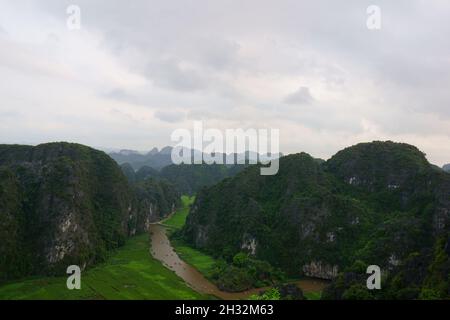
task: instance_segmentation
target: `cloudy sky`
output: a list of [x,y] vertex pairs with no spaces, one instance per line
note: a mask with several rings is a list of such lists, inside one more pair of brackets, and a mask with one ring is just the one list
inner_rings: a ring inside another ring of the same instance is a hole
[[[175,1],[47,0],[0,0],[0,143],[20,143],[35,144],[51,141],[72,141],[97,147],[147,149],[171,144],[170,135],[177,128],[192,128],[194,120],[202,120],[207,128],[280,128],[280,148],[285,153],[305,151],[315,156],[327,158],[343,147],[364,141],[391,140],[414,144],[424,151],[431,162],[441,165],[450,161],[450,4],[447,0],[349,1],[179,0]],[[369,30],[366,26],[368,5],[377,5],[381,10],[381,30]],[[72,31],[67,26],[67,6],[75,3],[81,10],[81,29]]]

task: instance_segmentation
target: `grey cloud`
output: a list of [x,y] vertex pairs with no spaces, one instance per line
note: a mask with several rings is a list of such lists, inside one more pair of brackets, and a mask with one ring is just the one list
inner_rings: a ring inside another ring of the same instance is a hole
[[312,96],[308,87],[301,86],[298,90],[288,95],[284,100],[285,103],[293,105],[302,105],[311,104],[314,100]]
[[185,119],[185,114],[180,110],[157,110],[155,113],[155,117],[163,121],[171,123],[176,123],[181,121]]
[[237,68],[239,63],[237,57],[240,46],[237,42],[224,39],[215,38],[211,37],[207,37],[199,40],[196,45],[192,45],[192,42],[190,45],[195,51],[196,60],[200,63],[207,66],[217,70],[221,70],[228,69]]
[[[450,32],[450,4],[444,1],[398,0],[378,0],[382,16],[382,30],[372,32],[366,28],[366,8],[373,2],[364,0],[334,1],[319,0],[312,2],[293,0],[270,1],[260,0],[185,1],[176,3],[167,1],[134,1],[126,4],[117,0],[77,0],[82,16],[82,31],[68,34],[65,30],[66,7],[73,1],[65,0],[25,1],[14,2],[1,0],[0,29],[7,30],[1,37],[9,40],[0,52],[0,82],[5,84],[0,90],[3,100],[0,112],[8,105],[14,105],[25,119],[35,116],[34,103],[50,113],[54,112],[56,101],[62,118],[78,119],[73,115],[84,111],[67,108],[75,98],[89,110],[98,114],[88,129],[99,138],[98,145],[114,147],[118,137],[147,137],[129,143],[148,143],[144,145],[127,145],[140,149],[159,144],[162,137],[170,137],[168,126],[182,120],[196,118],[214,121],[229,121],[236,125],[252,123],[269,126],[273,123],[310,128],[303,140],[320,141],[328,148],[314,144],[298,144],[295,135],[288,136],[280,144],[290,148],[284,152],[297,152],[304,146],[308,152],[322,154],[338,150],[342,143],[362,131],[361,120],[366,119],[381,131],[373,134],[394,139],[403,135],[419,137],[428,136],[436,159],[450,158],[450,154],[436,145],[443,141],[432,137],[446,137],[450,146],[450,129],[444,125],[450,120],[450,43],[447,39]],[[143,126],[120,127],[115,123],[123,118],[118,111],[109,114],[113,119],[102,118],[103,108],[120,101],[120,112],[139,116],[143,106],[156,110]],[[82,79],[86,70],[92,69],[92,75],[108,71],[107,76],[72,85],[63,69],[57,69],[57,62],[65,62],[68,56],[75,56],[76,67]],[[73,46],[73,39],[93,34],[99,41],[99,46],[88,48]],[[120,78],[127,72],[145,78],[145,83],[133,84]],[[54,129],[55,139],[68,137],[77,130]],[[27,132],[18,115],[17,135],[10,137],[11,142]],[[34,133],[46,137],[44,124],[36,123]],[[288,89],[303,83],[307,85],[286,96]],[[49,26],[52,18],[54,23],[45,33],[56,35],[51,37],[38,33]],[[69,88],[63,93],[53,89],[62,83]],[[47,127],[60,128],[62,122],[49,122]],[[40,39],[46,39],[38,51],[33,50]],[[31,4],[33,8],[32,20],[26,13]],[[128,72],[110,71],[117,65]],[[6,129],[0,132],[3,138],[10,133]],[[51,98],[38,93],[52,92]],[[30,56],[23,48],[32,48]],[[47,86],[41,84],[44,73]],[[110,76],[115,80],[104,84]],[[73,129],[77,127],[77,120],[73,120]],[[160,106],[174,106],[165,110]]]
[[206,77],[200,73],[193,67],[181,67],[180,62],[173,59],[169,59],[152,63],[147,69],[146,75],[156,84],[160,86],[180,91],[194,91],[207,88],[208,83]]
[[105,97],[121,101],[136,102],[136,100],[124,90],[120,88],[115,88],[104,94]]

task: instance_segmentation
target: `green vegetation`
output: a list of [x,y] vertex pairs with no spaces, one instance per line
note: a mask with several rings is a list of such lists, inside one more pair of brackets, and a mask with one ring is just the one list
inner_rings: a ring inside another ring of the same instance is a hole
[[231,263],[221,259],[216,262],[211,272],[211,278],[218,287],[219,289],[231,292],[238,292],[253,288],[257,288],[274,285],[286,280],[284,273],[273,267],[267,262],[258,260],[250,257],[246,253],[240,252],[234,256]]
[[[0,253],[4,253],[12,259],[0,259],[0,282],[20,277],[36,274],[62,274],[65,270],[65,266],[72,264],[97,263],[105,259],[107,251],[122,245],[134,226],[128,226],[125,222],[129,215],[136,216],[138,212],[128,212],[133,197],[126,180],[117,164],[104,153],[82,145],[66,143],[50,143],[34,147],[26,146],[0,145],[0,190],[0,219],[6,222],[7,226],[0,224]],[[14,257],[8,252],[9,248],[16,248]]]
[[195,199],[195,196],[187,196],[185,195],[181,197],[182,205],[169,219],[165,220],[163,224],[168,227],[169,235],[171,235],[171,244],[181,259],[194,267],[206,277],[211,278],[211,272],[216,261],[215,259],[205,253],[191,247],[177,235],[177,231],[181,229],[184,226],[189,210]]
[[[285,284],[280,284],[270,288],[262,291],[257,294],[252,295],[248,298],[251,300],[301,300],[308,299],[303,293],[303,292],[296,284],[290,283]],[[317,296],[321,294],[314,292],[307,295],[313,300],[317,300]]]
[[175,186],[178,192],[182,194],[193,195],[201,189],[201,188],[211,186],[221,181],[226,178],[234,176],[236,174],[246,167],[246,165],[236,165],[214,164],[210,165],[206,164],[199,164],[191,165],[183,164],[177,165],[173,164],[167,165],[160,169],[160,171],[148,166],[142,166],[139,170],[135,172],[129,163],[123,163],[121,166],[123,172],[131,183],[147,180],[149,178],[155,179],[161,181],[165,181]]
[[189,165],[185,164],[177,165],[172,164],[161,169],[160,177],[169,181],[173,184],[176,185],[180,193],[185,194],[192,195],[202,189],[200,188],[211,186],[219,182],[228,177],[232,176],[245,167],[245,165],[235,165],[231,166],[215,164],[210,165],[206,164]]
[[[450,299],[450,174],[428,163],[423,153],[413,146],[388,141],[361,144],[344,149],[327,161],[318,160],[304,153],[281,157],[279,174],[272,176],[261,176],[258,164],[233,175],[243,167],[211,166],[168,166],[159,171],[142,168],[138,176],[130,166],[121,166],[129,182],[115,162],[102,152],[80,145],[64,143],[51,143],[34,147],[0,145],[0,283],[8,283],[0,288],[0,297],[7,298],[115,299],[120,298],[190,298],[198,296],[170,271],[149,256],[146,237],[136,237],[127,242],[129,236],[143,232],[147,223],[161,219],[180,205],[179,189],[188,195],[198,191],[195,199],[186,196],[182,198],[182,208],[166,220],[174,247],[181,257],[226,291],[237,291],[269,285],[276,287],[281,297],[304,297],[292,287],[277,287],[286,277],[297,278],[305,275],[322,278],[334,278],[333,283],[319,296],[323,299]],[[65,277],[31,278],[15,283],[11,280],[36,275],[64,275],[66,265],[87,265],[88,269],[83,274],[82,291],[65,290]],[[365,287],[365,268],[370,264],[378,264],[383,271],[383,290],[368,292]],[[308,293],[306,298],[317,299],[320,294]]]
[[249,299],[250,300],[280,300],[280,293],[276,288],[272,288],[260,295],[256,295],[256,294],[250,296]]
[[[144,232],[146,224],[160,219],[178,206],[180,196],[172,186],[165,182],[148,179],[130,186],[118,165],[105,153],[79,144],[63,143],[50,143],[34,146],[0,145],[0,283],[32,275],[60,275],[65,273],[66,266],[72,264],[92,266],[105,260],[109,251],[122,246],[129,236]],[[128,174],[133,171],[128,168]]]
[[[282,269],[290,277],[300,277],[304,275],[322,278],[335,278],[338,270],[342,273],[323,295],[323,299],[388,298],[449,298],[450,248],[450,174],[429,164],[423,153],[413,146],[399,143],[378,141],[371,143],[365,143],[344,149],[327,161],[319,161],[304,153],[281,157],[278,175],[261,177],[258,166],[251,166],[231,178],[198,192],[194,205],[181,232],[183,239],[196,248],[229,262],[242,251],[255,254],[255,259],[269,262],[273,267]],[[359,270],[351,270],[356,261],[360,261],[364,267],[375,263],[388,272],[384,284],[383,296],[362,292],[361,288],[367,276]],[[238,272],[233,274],[240,286],[247,278]]]
[[283,273],[276,269],[266,262],[260,261],[250,258],[247,254],[242,252],[235,255],[232,260],[228,263],[222,259],[215,259],[209,255],[192,247],[185,242],[176,231],[184,226],[190,205],[194,202],[194,197],[182,196],[182,207],[164,223],[176,232],[172,232],[171,243],[180,258],[196,268],[206,277],[215,283],[221,290],[231,291],[242,291],[251,288],[268,286],[285,279]]
[[[135,198],[135,207],[139,213],[145,213],[137,215],[137,229],[138,233],[145,232],[147,223],[152,222],[159,221],[180,206],[180,194],[177,192],[175,187],[165,181],[156,180],[152,178],[150,178],[132,184],[132,188]],[[131,223],[135,223],[132,220]]]
[[216,262],[216,260],[209,255],[208,255],[203,252],[193,248],[188,245],[187,243],[180,239],[176,239],[172,238],[171,243],[180,258],[187,263],[194,267],[207,278],[211,279],[211,273]]
[[312,291],[308,292],[305,292],[304,295],[307,300],[320,300],[322,295],[322,292],[318,291]]
[[176,274],[166,268],[158,261],[152,258],[149,252],[149,244],[148,235],[141,235],[129,239],[124,246],[116,250],[106,262],[82,273],[81,280],[81,290],[67,290],[65,277],[41,278],[30,279],[4,285],[0,287],[0,299],[195,299],[208,298],[190,289]]
[[183,195],[181,198],[181,208],[178,209],[169,219],[165,220],[163,224],[168,227],[176,229],[180,229],[184,226],[188,213],[189,213],[190,205],[194,202],[195,198],[194,196],[189,196]]

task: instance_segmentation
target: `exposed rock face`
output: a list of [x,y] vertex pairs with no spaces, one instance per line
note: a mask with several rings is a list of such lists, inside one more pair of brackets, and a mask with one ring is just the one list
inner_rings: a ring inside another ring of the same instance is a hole
[[[145,198],[151,191],[149,186],[146,193],[138,200],[118,166],[111,158],[104,153],[81,145],[65,143],[51,143],[35,146],[0,145],[0,257],[0,281],[10,278],[31,274],[64,273],[67,266],[73,264],[88,266],[103,259],[106,251],[122,245],[127,237],[144,230],[144,217],[153,215],[140,210],[139,205],[143,201],[160,216],[170,213],[173,200],[168,209],[160,207],[160,203],[154,198]],[[153,194],[157,195],[158,191],[153,190]]]
[[[9,194],[11,187],[3,187],[1,212],[5,206],[10,207],[11,203],[17,203],[17,207],[8,215],[14,217],[16,247],[20,248],[14,258],[24,268],[23,273],[62,272],[68,264],[73,263],[81,265],[85,262],[90,264],[100,259],[103,251],[119,246],[129,234],[130,227],[127,223],[128,213],[127,208],[132,205],[133,198],[126,180],[117,165],[106,154],[84,146],[65,143],[51,143],[35,147],[25,146],[0,146],[0,167],[4,178],[13,180],[16,187],[13,200]],[[12,233],[7,230],[2,230],[6,237]],[[8,261],[1,267],[9,271],[5,264],[10,265]],[[2,251],[8,250],[2,247]]]
[[322,262],[318,261],[313,261],[308,264],[305,264],[302,268],[303,271],[306,276],[325,279],[329,279],[330,280],[335,278],[338,274],[338,266],[324,265]]
[[400,266],[409,255],[416,252],[432,252],[437,239],[448,234],[450,230],[450,175],[428,163],[423,153],[413,146],[389,142],[372,142],[358,145],[342,150],[325,163],[303,153],[280,158],[280,170],[276,176],[260,176],[258,166],[248,168],[234,177],[198,193],[183,231],[185,239],[197,246],[219,254],[235,254],[240,251],[250,251],[258,259],[265,260],[293,275],[307,275],[329,279],[334,277],[357,261],[364,261],[365,265],[376,264],[387,270]]
[[256,255],[257,243],[255,238],[249,235],[244,235],[244,240],[241,246],[241,249],[248,252],[249,254],[253,256]]
[[149,224],[158,221],[162,219],[174,211],[180,204],[180,195],[171,184],[161,181],[157,181],[153,179],[149,179],[137,182],[131,186],[134,192],[136,201],[136,207],[139,214],[137,224],[138,232],[143,232],[148,230]]
[[445,164],[442,169],[447,172],[450,172],[450,162],[449,164]]

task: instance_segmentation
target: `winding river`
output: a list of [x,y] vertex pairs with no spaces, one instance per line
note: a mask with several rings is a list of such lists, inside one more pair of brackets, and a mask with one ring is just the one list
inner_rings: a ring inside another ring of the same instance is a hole
[[[233,300],[246,299],[249,295],[258,293],[265,288],[260,288],[234,293],[227,292],[219,290],[215,285],[206,278],[195,268],[181,260],[171,245],[166,233],[165,227],[159,224],[151,224],[149,229],[151,237],[151,253],[154,258],[162,262],[164,266],[175,272],[182,279],[192,288],[198,292],[205,294],[213,295],[219,298],[227,300]],[[304,292],[316,291],[320,291],[326,286],[327,282],[313,279],[298,280],[296,283]]]

